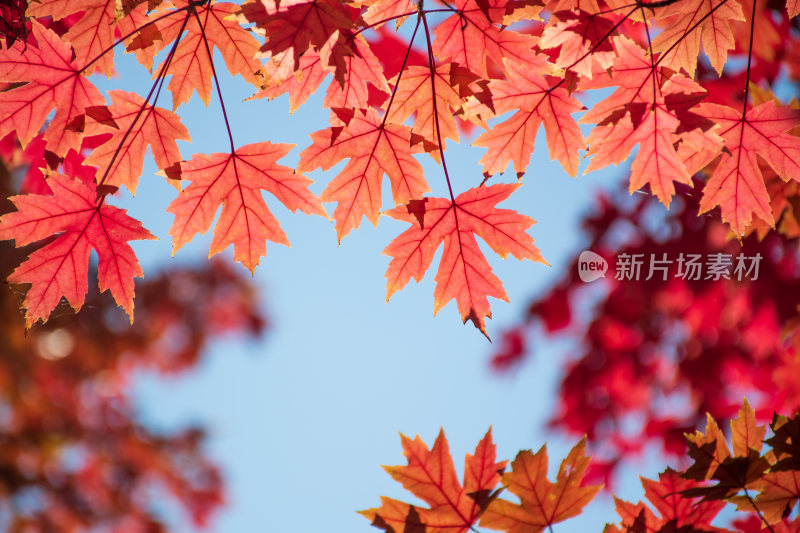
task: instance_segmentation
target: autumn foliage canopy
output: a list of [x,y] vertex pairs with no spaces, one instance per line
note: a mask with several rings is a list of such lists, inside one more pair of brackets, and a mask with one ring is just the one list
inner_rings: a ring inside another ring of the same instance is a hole
[[[478,237],[499,256],[545,262],[529,234],[532,218],[497,206],[521,184],[495,183],[494,176],[511,169],[522,179],[528,167],[538,130],[543,127],[550,156],[575,177],[584,150],[589,172],[632,158],[630,190],[645,189],[669,206],[678,185],[702,171],[700,213],[718,209],[721,218],[738,237],[760,225],[775,226],[775,199],[800,177],[800,141],[792,132],[800,123],[800,111],[762,94],[779,76],[796,75],[796,1],[783,5],[735,0],[602,1],[474,0],[428,4],[400,0],[264,2],[46,0],[4,3],[3,49],[0,53],[0,137],[10,136],[41,155],[42,175],[13,200],[16,210],[0,220],[0,238],[14,240],[19,247],[42,242],[7,280],[31,285],[23,303],[28,327],[47,318],[63,297],[78,310],[86,294],[90,250],[99,256],[98,282],[133,317],[134,277],[143,275],[129,242],[156,237],[124,211],[113,206],[113,192],[122,186],[135,193],[148,147],[162,175],[179,189],[168,210],[176,216],[169,232],[175,251],[213,226],[212,255],[233,245],[234,259],[253,271],[266,253],[266,242],[290,242],[261,196],[265,190],[291,210],[328,217],[324,203],[336,203],[332,214],[340,241],[360,225],[364,217],[377,225],[381,214],[409,223],[409,228],[388,245],[387,296],[425,275],[438,248],[444,247],[436,274],[435,311],[455,299],[461,316],[485,333],[485,319],[491,316],[489,298],[509,299],[478,243]],[[329,79],[323,104],[330,112],[330,128],[313,133],[294,170],[279,163],[292,147],[267,141],[239,146],[226,114],[219,81],[223,66],[213,61],[217,49],[228,71],[254,85],[254,98],[274,98],[287,92],[293,110]],[[179,143],[191,139],[180,118],[180,108],[196,94],[206,103],[219,98],[226,133],[220,152],[182,158]],[[114,49],[132,52],[154,80],[145,96],[116,89],[102,94],[91,76],[114,74]],[[449,175],[446,144],[477,128],[476,149],[485,151],[473,177]],[[333,167],[347,161],[317,198],[303,172]],[[428,155],[441,165],[440,177],[424,175],[418,159]],[[391,210],[380,195],[384,175],[391,183]],[[428,196],[433,181],[446,184],[444,197]],[[734,67],[727,66],[729,55],[738,56]]]

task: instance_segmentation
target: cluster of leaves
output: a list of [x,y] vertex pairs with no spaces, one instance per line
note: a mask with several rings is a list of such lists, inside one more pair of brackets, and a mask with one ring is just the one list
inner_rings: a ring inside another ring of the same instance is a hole
[[[48,323],[25,333],[16,293],[0,290],[0,457],[0,529],[10,533],[58,531],[73,533],[96,531],[164,532],[168,530],[155,500],[169,493],[197,526],[204,525],[224,501],[222,475],[204,451],[204,429],[196,426],[168,432],[155,432],[142,424],[128,397],[128,382],[133,371],[141,368],[174,374],[194,367],[211,338],[232,333],[260,336],[266,325],[256,305],[252,284],[222,261],[196,268],[173,268],[137,286],[140,320],[131,326],[109,295],[90,290],[84,311],[77,316],[58,307]],[[7,275],[26,253],[7,243],[0,243],[0,273]],[[37,171],[32,169],[27,177],[18,176],[27,169],[19,168],[12,174],[0,163],[0,188],[7,197],[10,184],[20,177],[30,182]],[[2,161],[29,165],[29,154],[2,144]],[[3,201],[0,213],[11,210],[11,202]]]
[[[800,518],[792,516],[800,497],[800,414],[790,418],[776,415],[770,425],[772,436],[765,441],[771,449],[762,449],[767,426],[759,426],[746,400],[731,424],[731,444],[709,414],[705,431],[686,435],[691,466],[682,472],[668,468],[655,480],[640,478],[647,502],[632,503],[615,499],[620,524],[606,524],[604,533],[734,533],[787,533],[799,530]],[[418,436],[414,441],[402,435],[402,445],[409,465],[384,467],[392,477],[430,507],[426,508],[383,497],[381,507],[359,512],[377,527],[389,533],[439,531],[458,533],[477,531],[476,526],[513,533],[538,533],[580,513],[602,487],[587,484],[585,476],[590,460],[585,454],[585,440],[580,441],[561,463],[554,483],[547,479],[548,459],[545,445],[535,454],[528,450],[520,451],[506,472],[507,461],[497,461],[490,430],[465,460],[463,485],[458,481],[446,438],[441,431],[430,451]],[[727,529],[716,526],[720,513],[730,503],[740,511]],[[519,503],[502,498],[506,491],[514,495]]]
[[[132,317],[134,277],[142,275],[129,241],[155,238],[128,214],[110,205],[108,194],[122,186],[135,193],[148,145],[161,174],[182,188],[168,210],[176,216],[170,232],[175,250],[211,227],[220,207],[210,251],[213,255],[233,244],[235,259],[252,271],[266,252],[266,241],[289,243],[261,196],[267,190],[291,210],[327,216],[322,202],[335,202],[334,219],[339,240],[359,226],[364,216],[376,225],[384,205],[381,189],[384,176],[390,178],[393,208],[382,213],[411,225],[383,251],[392,258],[386,275],[388,296],[427,272],[439,247],[444,247],[436,276],[435,311],[455,299],[463,321],[470,320],[484,333],[490,298],[508,299],[501,282],[492,272],[476,237],[500,255],[545,262],[527,232],[534,220],[496,205],[510,196],[519,184],[485,184],[485,180],[512,167],[520,178],[527,170],[537,132],[543,124],[550,155],[574,177],[585,149],[591,171],[632,158],[631,190],[645,188],[669,206],[676,184],[690,184],[692,174],[703,170],[701,212],[717,207],[735,234],[742,235],[755,224],[774,225],[776,199],[766,185],[800,179],[800,140],[790,131],[800,125],[800,111],[771,101],[750,102],[751,84],[770,84],[788,68],[796,76],[798,4],[752,0],[589,0],[577,3],[560,0],[463,0],[426,5],[420,0],[249,0],[240,5],[206,0],[34,0],[20,18],[25,1],[3,1],[5,45],[0,54],[0,137],[13,133],[23,145],[44,142],[47,182],[41,194],[15,197],[16,211],[0,220],[0,236],[21,246],[49,240],[9,277],[9,282],[32,285],[24,301],[28,326],[46,318],[63,297],[77,310],[83,303],[90,249],[100,256],[99,282]],[[237,147],[220,88],[213,52],[218,49],[229,72],[257,86],[256,99],[288,94],[292,110],[331,77],[323,103],[330,111],[330,128],[314,133],[295,170],[277,163],[291,147],[266,141]],[[176,111],[196,93],[208,104],[214,91],[220,102],[229,148],[183,161],[177,142],[190,139]],[[123,46],[153,73],[153,86],[145,97],[117,89],[104,96],[89,79],[92,74],[112,75],[116,45]],[[452,179],[446,164],[446,140],[459,141],[461,128],[484,128],[473,144],[488,149],[480,161],[484,177]],[[722,72],[734,80],[740,69],[744,77],[731,91],[744,95],[740,102],[718,103],[708,89]],[[427,153],[441,166],[445,197],[426,196],[430,188],[417,157]],[[317,199],[302,173],[347,162]],[[574,92],[613,90],[576,120],[584,108]],[[172,111],[156,106],[165,84],[172,97]],[[94,171],[71,173],[66,161],[86,155],[80,166]],[[725,66],[730,53],[745,59],[746,68]],[[593,126],[586,137],[577,122]],[[701,43],[709,62],[700,57]]]
[[[778,232],[748,235],[740,244],[729,240],[725,226],[712,216],[696,217],[698,199],[687,190],[665,215],[653,198],[643,195],[601,195],[596,211],[582,222],[589,238],[586,248],[603,256],[611,266],[605,278],[589,285],[579,280],[577,256],[555,286],[532,301],[521,323],[506,332],[491,363],[497,372],[508,372],[522,363],[539,336],[566,336],[581,342],[576,356],[568,358],[550,426],[574,435],[588,435],[594,452],[603,459],[594,463],[593,475],[609,478],[620,459],[640,453],[649,443],[658,443],[668,455],[683,455],[683,433],[699,426],[708,412],[717,420],[728,421],[737,411],[739,398],[745,392],[753,397],[758,419],[767,420],[774,410],[792,412],[800,407],[800,337],[797,296],[800,292],[800,253],[797,247],[798,224],[800,196],[791,188],[785,191]],[[677,259],[680,255],[717,253],[761,257],[757,279],[694,279],[677,276],[677,266],[673,263],[666,280],[658,275],[646,281],[649,257]],[[645,258],[640,279],[616,279],[614,263],[623,254]]]

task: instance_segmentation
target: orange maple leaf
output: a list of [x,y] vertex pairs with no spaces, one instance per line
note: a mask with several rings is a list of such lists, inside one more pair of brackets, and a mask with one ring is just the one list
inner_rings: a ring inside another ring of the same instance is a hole
[[[759,492],[754,502],[749,496],[731,498],[740,510],[763,513],[763,522],[776,527],[765,528],[783,532],[785,524],[783,520],[791,515],[800,498],[800,473],[797,469],[798,429],[798,414],[790,418],[775,414],[770,425],[773,435],[765,441],[773,448],[765,456],[770,464],[770,470],[749,486]],[[755,435],[763,438],[763,431]]]
[[[353,54],[342,59],[347,69],[340,79],[329,84],[323,104],[327,108],[346,107],[357,109],[370,107],[370,86],[387,97],[390,90],[379,61],[368,45],[360,36],[352,40]],[[285,93],[289,94],[290,114],[306,101],[310,95],[316,91],[328,75],[331,69],[325,66],[320,55],[312,49],[301,56],[294,72],[283,67],[289,56],[281,55],[279,61],[268,61],[264,66],[263,71],[265,79],[260,91],[250,98],[261,98],[266,97],[271,100]]]
[[751,511],[757,509],[763,514],[765,522],[772,524],[780,523],[784,517],[789,516],[800,499],[800,472],[793,470],[791,471],[777,471],[765,473],[762,478],[754,483],[752,487],[759,492],[754,505],[750,500],[743,498],[737,501],[737,509]]
[[381,497],[381,507],[358,512],[371,521],[373,525],[387,532],[404,531],[434,531],[444,533],[464,533],[470,530],[494,496],[493,491],[500,480],[500,473],[505,467],[506,461],[496,462],[496,452],[490,429],[478,444],[473,455],[466,454],[463,485],[459,483],[446,437],[442,429],[430,451],[418,435],[413,441],[401,434],[403,449],[408,462],[407,466],[384,466],[385,470],[408,490],[428,504],[430,508],[417,507],[388,497]]
[[[388,121],[399,124],[415,113],[413,129],[412,145],[422,141],[424,149],[438,159],[439,146],[437,140],[437,129],[444,143],[446,138],[458,141],[459,136],[454,114],[462,107],[464,99],[474,94],[472,83],[478,80],[477,76],[469,70],[454,63],[447,63],[436,67],[433,83],[431,81],[431,69],[426,66],[409,66],[398,74],[391,82],[396,85],[394,97],[388,110]],[[437,101],[434,106],[434,94]]]
[[538,45],[542,50],[561,47],[554,63],[557,68],[562,69],[570,68],[575,72],[587,78],[592,78],[594,69],[608,69],[613,64],[615,53],[609,37],[615,28],[615,22],[595,12],[590,13],[580,9],[574,9],[570,11],[559,11],[553,14],[543,31]]
[[334,215],[339,240],[359,226],[362,216],[366,216],[376,226],[382,206],[381,184],[384,173],[390,178],[394,204],[399,204],[421,198],[429,189],[420,164],[412,155],[421,151],[419,145],[410,146],[411,129],[404,125],[387,123],[378,116],[376,111],[372,108],[356,112],[353,117],[341,115],[346,121],[345,126],[336,126],[311,134],[313,144],[301,152],[297,171],[305,172],[318,168],[327,170],[344,159],[350,159],[345,167],[328,185],[320,197],[323,202],[338,202]]
[[310,179],[276,162],[291,151],[292,145],[263,142],[243,146],[231,153],[197,154],[192,159],[181,164],[181,179],[192,181],[166,209],[177,216],[169,232],[173,239],[173,253],[193,238],[196,234],[208,231],[221,204],[223,209],[215,228],[209,256],[218,253],[234,244],[234,259],[253,272],[266,252],[266,240],[288,245],[288,239],[264,201],[261,190],[267,190],[291,210],[328,217],[318,198],[308,190]]
[[109,116],[104,118],[102,123],[90,122],[85,129],[86,135],[110,134],[110,138],[92,151],[86,159],[85,164],[99,167],[101,174],[107,176],[104,183],[116,186],[125,185],[131,193],[135,193],[139,178],[142,174],[145,155],[149,145],[158,168],[164,170],[181,161],[181,157],[176,140],[190,141],[189,133],[177,115],[165,109],[149,105],[137,94],[118,90],[108,92],[113,103],[109,108]]
[[56,21],[78,12],[83,12],[79,19],[73,24],[69,28],[62,38],[73,46],[75,53],[74,62],[83,65],[93,64],[86,69],[86,75],[91,75],[98,69],[109,78],[114,72],[114,55],[105,53],[113,47],[117,19],[116,14],[117,0],[40,0],[29,4],[26,15],[30,17],[42,17],[51,16]]
[[540,124],[544,124],[551,159],[558,159],[566,171],[574,177],[577,173],[579,158],[579,151],[586,148],[586,141],[571,114],[583,110],[583,105],[570,95],[565,88],[551,88],[544,76],[551,69],[544,56],[535,55],[526,66],[507,64],[508,80],[492,81],[489,86],[496,115],[517,110],[509,119],[493,126],[474,141],[472,145],[487,147],[488,151],[480,160],[486,176],[505,171],[511,161],[519,178],[524,174],[534,149],[535,138]]
[[164,38],[154,21],[153,16],[177,17],[185,21],[186,14],[181,11],[175,10],[166,0],[154,2],[163,5],[154,15],[148,12],[157,7],[150,8],[150,2],[143,2],[131,7],[130,11],[116,21],[117,26],[121,35],[130,36],[124,41],[126,50],[134,53],[138,62],[152,72],[156,54]]
[[532,51],[537,42],[535,37],[497,26],[490,21],[475,0],[457,0],[453,6],[460,11],[450,16],[433,30],[435,37],[432,47],[435,55],[444,61],[454,62],[470,70],[483,78],[488,78],[487,59],[492,61],[496,66],[502,69],[506,68],[507,62],[515,62],[526,66],[532,55]]
[[348,107],[356,109],[369,107],[369,86],[388,96],[390,89],[383,72],[383,68],[365,40],[360,36],[350,41],[353,53],[343,58],[346,71],[340,78],[329,85],[323,104],[327,108]]
[[411,0],[367,0],[360,3],[365,6],[369,6],[362,16],[364,22],[368,25],[372,25],[376,29],[383,25],[384,21],[397,17],[394,22],[397,30],[407,18],[399,15],[410,14],[414,14],[418,8]]
[[744,114],[729,107],[716,104],[701,104],[697,111],[720,126],[718,133],[724,139],[727,154],[706,150],[694,162],[692,170],[696,172],[719,157],[718,162],[704,188],[700,208],[701,214],[719,205],[723,221],[729,223],[733,232],[741,236],[751,223],[753,214],[771,226],[774,222],[768,194],[757,156],[766,161],[783,181],[800,181],[800,138],[787,133],[800,124],[800,110],[775,105],[771,100],[749,109]]
[[98,201],[95,186],[54,173],[46,180],[54,195],[22,195],[9,198],[18,210],[0,217],[0,240],[14,239],[18,247],[44,240],[58,234],[56,238],[34,252],[8,278],[9,283],[31,283],[22,305],[27,309],[26,324],[29,328],[40,319],[46,320],[63,296],[76,311],[82,307],[88,287],[87,281],[90,250],[94,249],[98,255],[98,281],[101,291],[110,290],[117,303],[125,309],[132,321],[133,317],[134,277],[141,277],[143,273],[128,240],[156,239],[124,210],[108,205],[102,200]]
[[329,74],[323,67],[320,57],[312,50],[310,50],[300,58],[296,71],[283,78],[279,76],[280,66],[268,61],[264,66],[264,83],[258,92],[248,99],[255,99],[266,98],[271,100],[285,94],[289,94],[289,111],[292,115],[319,87]]
[[654,10],[655,17],[664,28],[653,40],[652,45],[654,52],[662,52],[659,63],[664,66],[676,71],[682,68],[693,77],[696,71],[701,42],[710,62],[717,72],[721,73],[727,58],[728,51],[734,48],[736,44],[731,25],[735,21],[746,21],[741,6],[737,0],[683,0]]
[[[154,24],[162,37],[155,41],[154,54],[169,46],[179,36],[185,17],[189,18],[168,71],[172,76],[168,86],[173,95],[173,109],[190,100],[194,90],[208,106],[212,90],[213,66],[209,51],[213,54],[215,48],[219,50],[231,75],[240,75],[249,83],[259,86],[262,82],[258,75],[262,65],[255,57],[259,48],[259,42],[232,17],[239,11],[240,5],[224,2],[197,5],[187,10],[184,16],[171,16],[158,21]],[[172,0],[175,7],[182,8],[189,4],[188,0]],[[153,76],[159,76],[159,68]]]
[[498,498],[492,501],[480,520],[480,526],[512,533],[538,533],[554,524],[580,514],[582,510],[595,496],[602,486],[586,486],[581,483],[590,460],[585,454],[585,439],[575,445],[560,465],[555,484],[547,479],[548,462],[545,445],[535,455],[529,450],[520,451],[511,464],[511,471],[502,475],[503,487],[521,499],[519,504]]
[[265,42],[260,48],[262,55],[281,62],[284,68],[279,74],[280,79],[286,79],[290,73],[297,69],[300,58],[306,51],[313,48],[320,55],[324,68],[334,68],[336,79],[341,82],[346,68],[344,58],[353,54],[350,40],[357,16],[357,10],[338,0],[271,0],[259,1],[249,0],[239,7],[241,20],[256,24],[257,31],[265,36]]
[[[714,419],[708,414],[705,434],[699,431],[686,435],[689,444],[688,455],[695,461],[681,476],[685,478],[699,481],[712,480],[718,481],[715,485],[695,487],[682,491],[683,495],[691,497],[702,496],[703,501],[729,499],[736,500],[740,491],[755,488],[770,465],[766,458],[761,456],[766,427],[757,425],[754,413],[746,399],[734,420],[730,422],[732,436],[730,449],[724,435]],[[748,504],[753,502],[748,498]]]
[[520,184],[498,184],[490,186],[472,188],[456,197],[454,201],[442,198],[429,198],[410,202],[386,212],[387,216],[410,223],[412,227],[394,239],[386,248],[383,253],[392,257],[387,272],[387,300],[413,278],[419,282],[427,271],[439,246],[444,242],[444,249],[436,277],[436,288],[434,294],[434,315],[451,300],[455,298],[463,321],[470,320],[488,338],[485,327],[485,317],[492,318],[488,296],[509,301],[501,282],[494,274],[478,245],[475,235],[479,236],[498,254],[504,258],[510,253],[517,258],[546,263],[526,231],[535,221],[512,210],[498,209],[496,204],[506,199]]
[[704,89],[694,81],[682,75],[665,71],[633,41],[625,37],[616,37],[613,44],[618,55],[610,74],[598,74],[592,80],[585,79],[580,88],[618,87],[612,95],[598,103],[581,118],[579,122],[598,124],[588,136],[589,150],[587,156],[593,157],[586,172],[623,162],[638,143],[639,149],[631,165],[631,193],[649,183],[652,193],[668,206],[675,191],[674,182],[691,184],[691,175],[675,146],[689,131],[693,145],[713,146],[716,150],[721,140],[711,130],[714,123],[692,110],[705,94]]
[[89,106],[105,105],[105,101],[98,89],[82,75],[85,65],[72,60],[73,48],[63,41],[54,32],[33,21],[32,32],[38,46],[17,40],[10,49],[0,50],[0,82],[24,82],[24,84],[11,90],[0,93],[0,138],[14,131],[24,147],[38,134],[52,110],[57,109],[44,135],[48,150],[62,157],[71,149],[79,150],[83,134],[66,127],[72,120],[80,117]]

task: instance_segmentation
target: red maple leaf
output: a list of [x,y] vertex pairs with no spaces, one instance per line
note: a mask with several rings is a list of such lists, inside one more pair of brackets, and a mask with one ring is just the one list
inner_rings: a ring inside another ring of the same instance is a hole
[[570,95],[565,88],[551,88],[545,77],[551,67],[543,55],[533,55],[528,65],[507,64],[508,80],[492,81],[489,86],[495,113],[499,115],[512,110],[516,111],[509,119],[493,126],[475,141],[473,145],[488,147],[488,151],[480,160],[486,176],[505,171],[509,163],[513,162],[518,177],[524,174],[534,149],[534,142],[540,124],[544,124],[551,158],[559,160],[566,171],[574,177],[577,173],[580,151],[586,147],[586,141],[571,114],[583,110],[583,105]]
[[96,116],[102,114],[101,122],[92,121],[85,129],[86,135],[111,134],[107,141],[93,150],[87,158],[85,164],[99,167],[101,174],[106,176],[105,184],[117,186],[125,185],[132,193],[136,192],[138,180],[142,173],[144,160],[148,144],[159,169],[165,169],[182,161],[176,140],[190,141],[188,130],[181,122],[179,117],[170,111],[147,104],[138,94],[117,90],[108,92],[113,103],[109,108],[90,109],[88,114]]
[[55,20],[60,20],[77,13],[79,14],[62,38],[73,46],[75,53],[75,61],[82,65],[87,65],[86,75],[99,71],[109,77],[114,73],[114,59],[112,55],[103,53],[112,48],[116,26],[116,0],[42,0],[31,2],[27,12],[27,16],[38,17],[51,16]]
[[718,137],[708,131],[714,123],[689,110],[705,95],[703,88],[687,77],[665,71],[633,41],[624,37],[616,37],[613,42],[618,55],[610,73],[596,76],[590,80],[585,78],[581,88],[618,87],[612,95],[598,103],[581,118],[580,122],[597,124],[588,137],[590,147],[587,155],[593,157],[586,172],[622,162],[638,143],[639,148],[631,167],[631,193],[649,183],[652,193],[668,206],[674,193],[674,183],[691,184],[691,176],[675,147],[684,132],[692,132],[690,151],[709,146],[718,147]]
[[613,63],[615,55],[609,36],[614,35],[615,23],[606,16],[594,12],[590,13],[580,9],[568,11],[559,11],[555,13],[542,32],[542,36],[538,44],[541,49],[550,49],[560,47],[555,63],[556,67],[560,69],[571,69],[582,76],[592,78],[594,69],[609,69]]
[[76,311],[82,307],[88,287],[87,283],[90,249],[96,250],[99,259],[98,281],[101,291],[110,290],[116,301],[133,320],[134,277],[141,277],[143,273],[128,241],[155,238],[125,211],[97,199],[97,192],[93,187],[78,180],[54,173],[46,180],[53,192],[53,196],[33,195],[22,195],[9,198],[19,210],[0,217],[0,240],[14,239],[17,246],[23,246],[57,236],[29,256],[7,280],[12,283],[31,283],[22,305],[27,309],[26,324],[29,328],[40,319],[46,320],[63,296]]
[[273,62],[267,62],[264,67],[265,78],[264,83],[258,92],[249,99],[267,98],[271,100],[285,94],[289,95],[289,113],[294,113],[319,87],[328,75],[328,71],[324,69],[319,55],[313,51],[309,51],[299,59],[296,70],[287,77],[281,78],[279,74],[281,67]]
[[720,73],[726,61],[728,51],[735,47],[735,41],[731,26],[732,21],[745,21],[741,6],[737,0],[690,0],[673,3],[661,9],[654,10],[654,15],[664,29],[653,39],[652,45],[655,52],[663,52],[659,62],[664,66],[676,70],[683,69],[694,77],[696,71],[701,41],[706,54],[713,67]]
[[276,162],[291,151],[292,145],[263,142],[246,145],[230,153],[197,154],[192,159],[181,164],[181,179],[192,181],[168,207],[168,211],[177,215],[169,232],[173,239],[173,253],[193,238],[197,233],[204,233],[210,228],[218,209],[222,205],[222,213],[216,225],[209,255],[221,252],[230,245],[234,244],[234,259],[253,272],[266,252],[266,240],[288,245],[289,241],[264,201],[261,190],[267,190],[291,210],[327,216],[318,198],[308,190],[310,179]]
[[[191,8],[154,22],[160,38],[155,41],[154,49],[145,55],[149,57],[170,46],[180,35],[180,39],[168,71],[172,76],[168,86],[173,96],[173,109],[189,101],[195,89],[207,106],[211,97],[213,70],[212,57],[214,50],[218,48],[231,75],[240,75],[249,83],[260,85],[259,73],[262,64],[255,58],[259,48],[259,42],[233,18],[241,6],[225,2],[210,2],[198,5],[194,4]],[[184,8],[189,4],[189,0],[174,0],[175,7]],[[183,27],[186,35],[180,34]],[[160,73],[158,68],[154,77]]]
[[328,185],[320,197],[323,202],[338,201],[334,216],[339,241],[359,225],[363,215],[377,226],[382,205],[381,182],[385,173],[391,181],[393,199],[396,205],[420,198],[429,190],[423,175],[421,166],[412,155],[421,151],[420,147],[410,145],[411,131],[407,126],[387,123],[379,117],[373,109],[358,111],[353,117],[342,116],[347,122],[342,126],[336,126],[311,134],[313,144],[300,154],[299,171],[309,171],[320,167],[327,170],[344,159],[350,159],[343,170]]
[[70,149],[79,149],[82,134],[67,127],[70,122],[84,113],[87,107],[105,104],[105,100],[95,86],[82,75],[87,64],[72,60],[73,51],[70,45],[64,42],[52,31],[43,27],[37,22],[32,23],[32,34],[38,46],[17,40],[11,48],[0,50],[0,82],[24,82],[21,86],[0,94],[0,138],[14,131],[24,147],[38,134],[52,110],[57,109],[44,136],[48,150],[63,157]]
[[501,28],[488,19],[475,0],[458,0],[453,4],[459,12],[450,16],[433,30],[435,37],[432,47],[434,54],[442,60],[456,63],[472,71],[483,78],[489,78],[487,60],[491,60],[498,68],[505,69],[507,61],[526,65],[534,54],[531,53],[536,43],[536,38],[507,28]]
[[510,253],[517,258],[546,263],[526,231],[535,221],[530,218],[507,209],[497,209],[496,204],[506,199],[520,185],[516,184],[499,184],[490,186],[472,188],[456,197],[454,201],[442,198],[425,198],[394,208],[384,214],[409,223],[411,227],[392,241],[382,253],[392,257],[387,273],[387,300],[413,278],[419,282],[430,266],[437,249],[443,243],[444,249],[436,277],[434,315],[451,300],[455,299],[463,321],[470,320],[486,337],[485,318],[491,318],[488,296],[509,301],[501,282],[494,274],[478,245],[475,235],[479,236],[497,253],[504,258]]
[[754,214],[772,226],[774,222],[764,178],[760,168],[758,157],[767,162],[781,179],[800,181],[800,139],[786,132],[800,125],[800,111],[789,107],[777,106],[771,100],[750,109],[744,114],[729,107],[716,104],[701,104],[698,112],[720,126],[719,133],[724,140],[727,153],[722,153],[705,150],[694,165],[696,171],[719,157],[717,164],[704,188],[699,213],[708,211],[716,206],[720,206],[723,221],[728,222],[736,235],[742,235],[751,223]]
[[[4,0],[14,18],[0,33],[12,32],[0,54],[0,137],[15,135],[25,145],[42,135],[30,177],[38,176],[39,168],[95,179],[101,184],[136,189],[148,146],[162,172],[178,185],[181,171],[193,182],[172,206],[179,218],[172,231],[176,247],[212,225],[213,213],[222,205],[222,224],[216,230],[211,253],[235,243],[235,255],[252,270],[266,251],[266,240],[287,241],[259,194],[268,180],[242,163],[258,154],[239,154],[232,139],[230,152],[198,157],[182,165],[176,139],[189,139],[177,116],[155,107],[165,84],[172,93],[173,111],[197,92],[206,105],[215,86],[226,130],[234,138],[214,56],[221,56],[230,73],[259,88],[253,98],[272,98],[288,93],[292,112],[332,77],[323,101],[331,126],[312,135],[313,144],[301,153],[298,171],[345,166],[323,191],[321,201],[337,203],[334,216],[340,241],[366,217],[376,225],[383,208],[417,222],[418,230],[444,242],[445,255],[439,269],[435,309],[456,298],[463,318],[471,318],[481,330],[489,311],[488,296],[507,297],[478,247],[475,232],[456,221],[461,196],[447,172],[445,143],[485,128],[474,144],[488,148],[480,162],[487,178],[512,166],[520,177],[530,162],[538,129],[543,125],[551,158],[559,160],[569,174],[576,175],[582,150],[587,149],[592,170],[632,158],[630,190],[647,189],[668,206],[678,183],[688,185],[695,170],[711,173],[701,208],[719,206],[738,234],[747,230],[754,215],[762,236],[770,225],[767,164],[785,181],[798,170],[796,133],[753,124],[762,107],[756,97],[737,131],[736,118],[698,106],[706,98],[734,102],[745,79],[766,91],[781,76],[795,80],[797,0],[778,5],[764,0],[696,0],[631,3],[625,0],[462,0],[441,6],[410,0],[245,0],[241,3],[192,0],[37,0],[29,7],[32,35],[19,25],[19,0]],[[109,104],[87,80],[94,73],[113,74],[116,47],[121,45],[153,73],[156,55],[162,60],[146,98],[113,90]],[[429,188],[416,154],[424,152],[441,164],[451,200],[422,199]],[[262,170],[277,173],[302,200],[292,206],[323,214],[302,176],[289,179],[288,169],[267,158]],[[784,236],[798,233],[792,188],[781,194],[779,184],[770,183]],[[572,115],[584,110],[573,91],[612,89],[580,119],[595,126],[586,140]],[[448,231],[423,228],[429,210],[447,212]],[[736,65],[721,73],[729,52],[748,59],[744,71]],[[712,69],[696,61],[702,45],[722,81],[711,81]],[[393,206],[383,206],[383,175],[390,177]],[[527,240],[518,235],[525,256],[542,260]],[[417,19],[412,31],[397,32],[408,18]],[[722,176],[734,164],[738,177]],[[752,142],[754,131],[770,142]],[[712,85],[726,94],[708,96]],[[756,91],[745,82],[745,99]],[[25,187],[47,187],[31,179]],[[743,141],[737,152],[736,131]],[[242,190],[238,201],[230,191]]]
[[353,54],[349,39],[355,26],[356,10],[343,2],[335,0],[278,0],[256,1],[250,0],[240,6],[241,16],[245,21],[255,23],[258,29],[265,37],[266,41],[261,47],[262,53],[275,61],[280,61],[285,67],[279,74],[280,79],[286,79],[290,73],[298,68],[300,57],[308,50],[313,48],[322,58],[323,66],[333,68],[337,79],[342,81],[346,67],[343,58]]
[[473,84],[479,77],[467,69],[454,63],[446,63],[437,67],[431,82],[432,73],[428,66],[413,66],[407,67],[391,81],[396,87],[393,99],[388,102],[392,104],[387,111],[389,122],[402,123],[413,114],[415,118],[411,132],[413,136],[411,140],[412,144],[422,142],[425,150],[438,159],[440,148],[437,141],[437,135],[441,135],[443,143],[447,138],[458,141],[459,137],[455,116],[456,112],[461,110],[464,99],[474,94]]

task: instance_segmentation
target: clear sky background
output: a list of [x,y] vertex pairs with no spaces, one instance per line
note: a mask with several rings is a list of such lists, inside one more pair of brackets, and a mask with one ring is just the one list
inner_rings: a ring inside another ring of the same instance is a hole
[[[414,502],[414,498],[379,467],[404,463],[398,431],[410,436],[418,434],[430,445],[443,426],[460,475],[465,453],[470,452],[491,425],[500,458],[511,459],[519,449],[537,449],[547,440],[553,477],[558,464],[576,441],[544,432],[544,424],[554,409],[558,376],[573,347],[569,342],[541,344],[533,340],[534,355],[512,376],[492,375],[487,364],[493,348],[471,324],[462,325],[454,301],[433,318],[433,279],[440,251],[423,283],[412,283],[386,303],[384,274],[390,259],[380,251],[408,225],[384,217],[376,230],[367,220],[338,246],[333,223],[321,218],[291,213],[266,194],[267,201],[292,243],[291,248],[270,243],[255,278],[271,326],[262,342],[226,338],[215,342],[197,370],[174,378],[140,374],[132,385],[137,407],[150,425],[167,430],[197,422],[209,428],[208,453],[222,467],[227,487],[227,504],[209,529],[221,533],[363,532],[378,531],[354,511],[378,506],[380,494]],[[515,209],[539,221],[530,231],[551,267],[511,258],[505,261],[490,251],[486,256],[511,297],[511,303],[493,300],[488,332],[498,341],[502,330],[519,320],[530,298],[555,282],[584,242],[578,224],[599,188],[611,189],[625,176],[622,168],[571,178],[549,158],[542,130],[523,185],[502,207]],[[237,146],[265,140],[298,144],[283,164],[295,165],[298,152],[310,144],[309,133],[327,126],[327,111],[321,107],[323,89],[291,117],[287,98],[242,102],[253,90],[242,81],[220,71],[223,91]],[[206,260],[210,236],[199,237],[171,259],[171,242],[167,233],[173,217],[164,211],[177,192],[156,175],[151,159],[147,163],[136,199],[125,193],[115,204],[126,208],[161,240],[133,244],[147,275],[173,262],[195,264]],[[215,93],[208,109],[197,96],[178,110],[192,137],[192,144],[178,142],[184,155],[227,151],[228,142]],[[478,160],[485,150],[468,146],[474,135],[448,145],[447,159],[457,194],[479,183],[482,178]],[[601,531],[605,522],[617,520],[609,495],[603,495],[580,517],[555,527],[556,532]],[[151,85],[146,71],[129,56],[117,54],[121,78],[97,83],[104,88],[122,88],[145,94]],[[617,493],[637,501],[641,497],[636,474],[656,475],[658,464],[646,461],[623,471]],[[428,156],[420,157],[435,196],[445,194],[444,174]],[[311,173],[317,195],[343,164],[326,173]],[[163,510],[180,532],[188,527],[183,517],[166,503]],[[171,107],[170,94],[164,93],[157,105]]]

